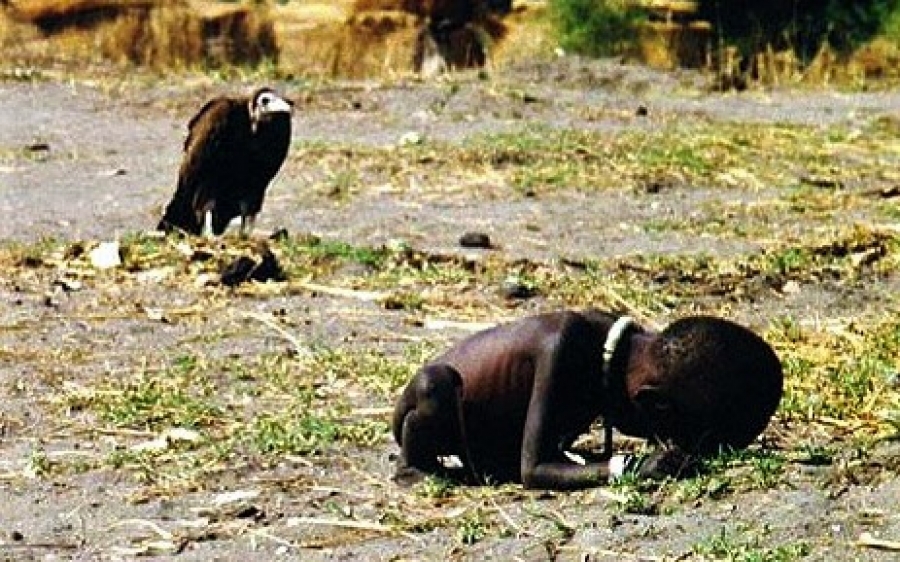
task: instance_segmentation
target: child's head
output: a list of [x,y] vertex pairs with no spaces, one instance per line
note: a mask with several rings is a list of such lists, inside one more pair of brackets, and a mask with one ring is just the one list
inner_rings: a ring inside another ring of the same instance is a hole
[[629,392],[649,436],[673,443],[686,450],[699,453],[714,452],[723,447],[742,448],[748,445],[764,430],[777,407],[782,395],[783,377],[781,365],[772,348],[760,337],[748,329],[729,321],[711,317],[696,316],[675,321],[649,342],[639,362],[643,365],[637,380],[631,381]]

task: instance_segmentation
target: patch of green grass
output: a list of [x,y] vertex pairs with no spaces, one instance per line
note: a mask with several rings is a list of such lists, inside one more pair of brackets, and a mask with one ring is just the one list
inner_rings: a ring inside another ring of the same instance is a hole
[[399,291],[391,294],[382,303],[385,309],[390,310],[399,310],[414,311],[424,309],[425,300],[421,294],[410,291]]
[[770,339],[780,354],[785,372],[786,389],[780,410],[785,415],[809,422],[821,417],[858,421],[866,426],[873,435],[890,434],[889,413],[896,405],[898,394],[891,381],[897,370],[896,358],[900,352],[900,323],[892,313],[883,318],[864,321],[860,325],[851,324],[839,330],[814,331],[797,329],[790,339],[786,339],[781,331],[772,332]]
[[28,471],[36,477],[44,477],[49,475],[52,471],[53,465],[46,452],[42,447],[34,447],[31,452],[28,461]]
[[832,464],[836,455],[836,450],[832,447],[820,444],[804,443],[800,445],[795,453],[795,460],[802,464],[814,466],[823,466]]
[[13,241],[7,241],[0,243],[0,262],[13,267],[32,267],[51,266],[53,261],[62,257],[66,246],[64,242],[54,237],[45,236],[34,242],[28,243]]
[[803,541],[788,543],[772,546],[763,544],[764,534],[751,534],[750,529],[741,529],[734,532],[728,532],[724,526],[720,532],[694,545],[692,550],[695,555],[707,558],[732,562],[790,562],[801,559],[808,555],[812,550],[810,545]]
[[167,239],[152,235],[150,236],[143,232],[129,232],[122,236],[119,241],[126,264],[130,255],[139,256],[146,256],[161,253],[166,249],[167,243]]
[[812,257],[807,249],[794,247],[790,247],[777,250],[766,256],[768,263],[762,264],[766,271],[770,271],[778,275],[786,275],[797,272],[802,272],[811,269],[812,263]]
[[361,187],[361,180],[358,171],[352,170],[341,170],[330,174],[325,183],[325,187],[326,193],[329,197],[337,199],[346,199]]
[[112,451],[105,459],[107,466],[117,469],[125,469],[139,482],[146,485],[158,484],[162,480],[170,478],[173,472],[170,467],[165,467],[166,463],[162,451],[137,451],[125,449]]
[[[341,446],[372,447],[383,444],[389,430],[386,416],[354,412],[351,400],[371,391],[380,393],[377,400],[393,399],[393,391],[408,375],[404,363],[363,352],[358,356],[345,352],[316,350],[309,356],[294,358],[278,353],[210,359],[196,355],[175,356],[165,370],[144,369],[128,377],[99,380],[91,387],[80,387],[63,396],[60,404],[68,410],[95,413],[101,426],[156,432],[163,438],[171,427],[200,429],[198,440],[164,439],[148,448],[123,448],[109,455],[102,461],[115,468],[126,469],[141,482],[167,493],[178,489],[200,485],[210,475],[250,456],[266,461],[287,455],[312,456],[335,453]],[[143,442],[152,437],[141,435]]]
[[[804,419],[813,419],[823,406],[824,397],[819,393],[811,393],[806,389],[798,389],[789,383],[785,390],[779,409],[786,414],[799,416]],[[786,380],[791,381],[805,381],[814,376],[818,364],[810,358],[796,354],[785,355],[781,360]]]
[[191,428],[200,427],[214,423],[221,415],[221,409],[209,401],[208,397],[197,395],[186,389],[169,386],[157,380],[150,380],[127,386],[115,399],[103,403],[99,410],[102,419],[120,427],[155,429],[174,426]]
[[886,202],[878,205],[878,209],[881,215],[883,215],[886,219],[896,221],[900,221],[900,205],[895,202]]
[[720,499],[734,492],[732,485],[731,478],[723,473],[717,473],[713,474],[708,474],[684,480],[676,484],[672,493],[672,498],[676,501],[683,503],[690,503],[705,498],[716,500]]
[[688,503],[703,499],[717,500],[741,491],[775,488],[783,482],[784,468],[787,461],[782,454],[767,450],[744,449],[735,451],[725,451],[704,460],[702,469],[698,475],[671,483],[669,497],[677,503]]
[[475,508],[468,511],[461,516],[455,521],[457,541],[465,545],[472,545],[480,541],[488,535],[490,526],[489,522],[483,510],[479,508]]
[[330,259],[338,259],[357,263],[373,267],[378,267],[385,259],[388,251],[384,249],[378,249],[351,245],[340,241],[325,241],[319,240],[311,243],[306,247],[306,251],[312,256]]
[[640,515],[658,515],[660,506],[659,502],[652,495],[658,488],[659,484],[648,480],[642,479],[635,474],[626,474],[611,482],[610,487],[620,498],[616,505],[617,509],[624,513]]
[[[529,125],[517,131],[476,135],[459,144],[432,141],[418,146],[374,148],[345,144],[306,143],[297,147],[294,158],[317,161],[327,171],[323,189],[343,199],[364,191],[367,185],[389,185],[402,192],[414,185],[417,193],[444,193],[449,185],[483,182],[486,171],[500,190],[510,188],[519,194],[538,195],[566,190],[594,192],[643,184],[655,178],[672,178],[680,186],[704,185],[724,189],[793,188],[787,197],[793,214],[833,213],[861,203],[843,190],[823,189],[800,184],[802,175],[823,175],[838,184],[850,185],[883,175],[883,163],[892,157],[890,127],[875,122],[862,134],[848,131],[845,126],[818,127],[760,123],[724,123],[703,119],[672,121],[664,127],[626,127],[620,132]],[[852,166],[844,163],[847,153],[853,154]],[[622,115],[610,115],[609,119],[628,120]]]
[[341,433],[340,424],[334,420],[299,411],[285,414],[266,414],[256,417],[248,431],[248,436],[253,449],[265,455],[282,455],[286,454],[307,455],[319,453],[326,448],[334,445],[338,440]]
[[650,146],[637,155],[637,160],[640,166],[651,170],[662,169],[674,169],[687,171],[699,175],[707,174],[712,168],[711,163],[704,157],[703,153],[696,150],[689,146],[668,146],[663,144]]
[[[390,401],[400,387],[406,384],[419,365],[387,356],[382,350],[374,349],[351,351],[328,347],[322,347],[317,350],[312,358],[310,368],[329,380],[354,381],[363,385],[369,392],[383,400]],[[413,354],[408,349],[407,354]]]
[[669,491],[665,496],[670,500],[681,504],[694,502],[703,499],[717,500],[746,490],[765,490],[777,487],[784,482],[784,471],[787,460],[783,454],[775,451],[752,449],[742,449],[735,451],[723,451],[717,455],[704,459],[702,470],[695,476],[667,484]]
[[761,489],[767,489],[775,487],[781,482],[784,471],[785,460],[784,457],[778,454],[768,453],[751,457],[750,463],[752,468],[750,479],[754,488]]
[[647,18],[638,7],[624,2],[604,0],[552,0],[550,4],[551,14],[557,30],[561,46],[567,50],[593,56],[622,54],[633,48],[633,43],[636,38],[639,24]]
[[118,427],[156,430],[174,427],[197,428],[215,425],[225,412],[216,402],[216,389],[203,374],[204,367],[195,356],[181,356],[176,358],[171,368],[161,373],[142,372],[133,380],[114,381],[106,388],[96,393],[85,395],[75,395],[69,405],[81,408],[92,406],[98,413],[100,419]]
[[423,498],[436,499],[446,499],[453,496],[458,488],[456,482],[439,476],[432,475],[428,475],[422,482],[417,485],[415,489],[417,494]]
[[511,185],[520,193],[532,194],[569,188],[582,189],[590,188],[594,178],[600,177],[605,166],[602,139],[597,135],[583,131],[542,128],[529,128],[518,132],[488,135],[471,140],[461,148],[451,149],[458,159],[477,168],[488,167],[505,172]]
[[352,245],[341,241],[323,240],[317,237],[290,237],[280,242],[279,247],[284,255],[284,260],[290,270],[301,271],[315,270],[329,264],[333,267],[342,263],[354,263],[373,268],[380,268],[391,253],[388,249]]

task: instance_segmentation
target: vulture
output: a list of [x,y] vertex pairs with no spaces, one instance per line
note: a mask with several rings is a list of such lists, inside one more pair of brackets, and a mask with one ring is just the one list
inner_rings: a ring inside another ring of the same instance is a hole
[[221,235],[235,217],[241,217],[240,232],[243,237],[252,231],[256,216],[260,212],[267,187],[284,162],[290,144],[293,103],[267,87],[256,90],[250,97],[220,97],[208,101],[190,121],[175,193],[167,206],[157,229],[167,232],[179,230],[190,234]]

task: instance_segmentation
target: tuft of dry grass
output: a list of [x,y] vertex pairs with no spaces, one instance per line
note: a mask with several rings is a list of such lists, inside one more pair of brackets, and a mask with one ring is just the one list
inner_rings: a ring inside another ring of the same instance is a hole
[[310,76],[360,78],[386,76],[409,73],[412,69],[415,41],[420,24],[419,18],[415,15],[398,11],[375,11],[355,13],[350,11],[328,12],[313,18],[306,18],[307,9],[294,14],[295,8],[288,6],[277,10],[276,24],[282,47],[279,67],[285,72]]
[[98,29],[97,38],[100,50],[104,57],[119,62],[129,62],[161,68],[181,66],[203,60],[204,54],[203,26],[201,20],[185,5],[174,4],[159,6],[147,11],[131,11],[120,15]]
[[[89,26],[98,20],[120,12],[135,9],[148,10],[161,2],[157,0],[34,0],[26,1],[18,0],[11,3],[9,15],[14,19],[36,25],[49,34],[61,26],[75,25]],[[176,0],[171,3],[183,3]]]
[[411,72],[414,57],[415,39],[421,25],[418,17],[403,12],[365,12],[352,15],[336,31],[334,49],[327,68],[332,76],[344,76],[354,78],[389,75],[393,73],[403,74]]

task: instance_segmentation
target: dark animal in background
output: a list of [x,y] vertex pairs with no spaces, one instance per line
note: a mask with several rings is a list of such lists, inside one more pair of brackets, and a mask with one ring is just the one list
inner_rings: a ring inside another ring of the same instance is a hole
[[420,30],[416,38],[413,60],[413,68],[427,76],[433,76],[450,69],[479,68],[486,65],[491,47],[505,35],[506,29],[500,19],[511,11],[511,2],[507,0],[430,0],[422,3],[427,23]]
[[252,231],[256,216],[260,212],[267,187],[284,162],[290,145],[293,103],[269,88],[261,88],[248,97],[221,97],[208,101],[190,121],[176,190],[157,228],[167,232],[178,230],[191,234],[220,235],[234,218],[241,217],[240,233],[244,237]]

